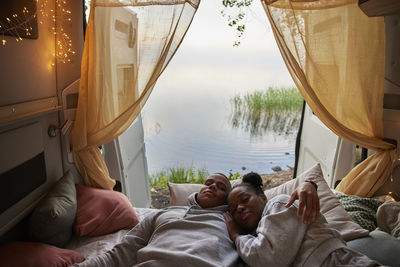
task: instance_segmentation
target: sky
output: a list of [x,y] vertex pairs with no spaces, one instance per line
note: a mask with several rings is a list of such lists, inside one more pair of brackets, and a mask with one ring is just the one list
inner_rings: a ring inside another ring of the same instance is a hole
[[229,27],[226,18],[219,14],[223,7],[220,0],[202,0],[191,25],[179,49],[158,82],[160,88],[166,79],[178,81],[180,85],[193,86],[193,76],[200,75],[206,77],[197,86],[203,88],[209,88],[218,83],[222,92],[227,86],[230,91],[233,83],[237,91],[246,90],[257,90],[264,89],[267,85],[278,86],[293,85],[274,39],[266,14],[259,1],[254,0],[250,12],[247,12],[246,23],[246,33],[239,47],[233,47],[236,33],[233,28]]

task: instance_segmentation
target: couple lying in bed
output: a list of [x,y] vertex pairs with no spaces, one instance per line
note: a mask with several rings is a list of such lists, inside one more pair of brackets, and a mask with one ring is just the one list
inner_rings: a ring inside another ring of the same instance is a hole
[[[200,191],[189,196],[190,207],[176,206],[160,210],[146,217],[125,236],[123,240],[111,250],[94,258],[90,258],[75,266],[158,266],[242,266],[246,264],[253,266],[287,266],[291,265],[320,266],[346,266],[377,266],[378,264],[365,256],[347,249],[336,231],[328,228],[323,216],[319,214],[319,202],[315,187],[312,183],[306,182],[299,186],[290,197],[282,195],[267,201],[261,189],[261,183],[257,174],[252,173],[246,176],[243,182],[232,190],[229,180],[222,174],[214,174],[208,177]],[[231,216],[224,212],[228,211],[227,198],[230,205]],[[303,217],[303,223],[299,218]]]

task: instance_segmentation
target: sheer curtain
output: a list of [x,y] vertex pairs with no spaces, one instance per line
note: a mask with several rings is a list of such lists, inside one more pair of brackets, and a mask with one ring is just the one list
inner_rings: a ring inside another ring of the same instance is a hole
[[82,59],[78,106],[75,120],[70,139],[76,167],[83,178],[85,184],[94,187],[111,189],[116,182],[110,177],[99,147],[117,137],[129,127],[137,116],[148,98],[158,78],[166,67],[181,43],[191,22],[199,4],[200,0],[91,0],[90,15],[86,32],[84,51]]
[[396,156],[396,151],[393,145],[382,140],[383,136],[383,92],[385,69],[385,30],[383,18],[368,18],[359,8],[356,0],[262,0],[265,11],[271,24],[276,41],[289,71],[294,81],[307,103],[323,123],[338,135],[358,145],[374,150],[374,154],[353,169],[339,184],[338,189],[348,194],[363,196],[371,196],[386,180],[389,176]]

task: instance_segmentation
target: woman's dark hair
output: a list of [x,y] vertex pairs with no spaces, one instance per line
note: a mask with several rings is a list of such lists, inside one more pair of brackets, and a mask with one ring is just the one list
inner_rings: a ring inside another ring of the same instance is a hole
[[262,188],[263,186],[262,180],[261,176],[258,173],[252,172],[245,174],[242,179],[242,183],[237,184],[234,188],[239,187],[246,187],[251,189],[255,191],[256,194],[264,194],[264,192]]

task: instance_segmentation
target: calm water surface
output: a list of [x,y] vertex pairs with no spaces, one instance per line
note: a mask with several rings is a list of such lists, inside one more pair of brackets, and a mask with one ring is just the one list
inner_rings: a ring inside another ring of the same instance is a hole
[[240,172],[255,171],[261,173],[272,173],[271,167],[279,165],[283,170],[294,164],[295,135],[280,135],[271,131],[255,136],[243,127],[232,127],[232,111],[230,100],[235,94],[243,94],[257,90],[262,90],[270,86],[293,86],[292,82],[277,48],[263,10],[259,7],[257,14],[249,18],[247,35],[240,48],[233,48],[233,32],[229,31],[225,21],[219,14],[219,1],[203,1],[180,48],[158,81],[142,112],[148,168],[150,174],[173,167],[190,167],[203,168],[211,172],[222,172],[226,174]]
[[[211,172],[222,172],[227,174],[236,172],[243,173],[250,170],[262,173],[272,173],[271,167],[279,165],[284,169],[294,165],[295,134],[283,135],[268,130],[261,135],[253,135],[241,125],[233,128],[231,122],[232,111],[229,100],[229,95],[219,96],[214,94],[212,88],[209,90],[197,91],[161,90],[154,93],[154,99],[142,113],[145,132],[145,140],[148,165],[150,174],[171,167],[183,166],[188,167],[204,168]],[[241,167],[247,168],[244,172]]]

